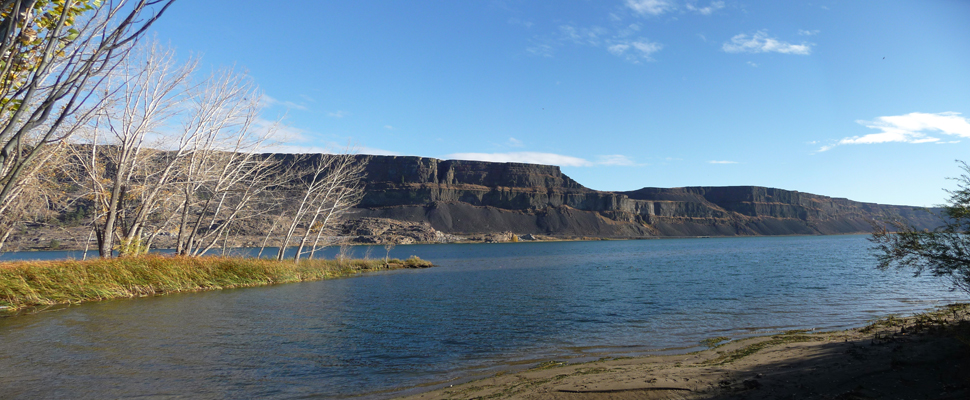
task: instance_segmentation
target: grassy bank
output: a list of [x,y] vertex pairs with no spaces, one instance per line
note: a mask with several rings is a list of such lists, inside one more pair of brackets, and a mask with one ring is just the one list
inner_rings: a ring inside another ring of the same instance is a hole
[[199,258],[151,255],[147,256],[110,259],[8,262],[0,264],[0,308],[10,311],[29,307],[165,294],[175,292],[244,287],[325,279],[352,275],[360,272],[386,269],[430,267],[429,262],[413,257],[404,261],[394,259],[385,264],[384,260],[307,260],[299,262],[244,258],[205,257]]

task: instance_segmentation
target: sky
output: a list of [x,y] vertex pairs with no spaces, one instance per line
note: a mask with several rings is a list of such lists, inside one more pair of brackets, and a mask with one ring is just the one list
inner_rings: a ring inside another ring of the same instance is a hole
[[545,1],[491,0],[446,1],[298,0],[275,2],[240,0],[178,0],[152,29],[154,38],[176,49],[180,57],[201,56],[203,69],[235,68],[247,72],[265,94],[264,120],[283,120],[286,139],[278,149],[291,152],[341,151],[349,143],[368,154],[551,164],[592,190],[623,191],[649,187],[757,185],[886,204],[930,206],[944,203],[962,171],[956,160],[970,161],[970,0],[891,1],[577,0]]

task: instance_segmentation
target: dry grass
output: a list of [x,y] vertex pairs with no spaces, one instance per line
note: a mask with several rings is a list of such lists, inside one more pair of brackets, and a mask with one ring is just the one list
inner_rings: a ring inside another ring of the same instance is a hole
[[405,262],[387,265],[381,260],[306,260],[300,262],[245,258],[203,257],[196,258],[149,255],[150,256],[87,260],[32,261],[0,263],[0,309],[15,310],[36,306],[164,294],[178,292],[244,287],[325,279],[356,274],[363,271],[393,268],[414,267]]

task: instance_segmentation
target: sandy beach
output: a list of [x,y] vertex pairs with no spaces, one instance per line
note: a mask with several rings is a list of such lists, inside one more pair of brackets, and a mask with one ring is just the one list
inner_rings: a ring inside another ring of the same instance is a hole
[[410,399],[558,399],[569,400],[592,399],[836,399],[849,400],[874,399],[970,399],[970,304],[959,304],[941,308],[936,311],[903,318],[891,317],[872,322],[863,328],[833,332],[788,332],[783,334],[732,341],[714,348],[689,354],[603,360],[581,364],[547,363],[526,371],[501,373],[491,377],[406,397]]

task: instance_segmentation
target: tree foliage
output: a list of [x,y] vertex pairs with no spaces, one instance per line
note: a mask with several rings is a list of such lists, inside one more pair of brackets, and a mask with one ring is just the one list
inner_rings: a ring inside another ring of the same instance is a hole
[[970,167],[964,162],[959,162],[963,173],[958,177],[953,179],[958,182],[958,189],[951,191],[947,191],[950,196],[947,204],[943,206],[941,217],[943,225],[933,231],[916,229],[897,221],[890,221],[875,230],[870,240],[874,243],[880,269],[896,268],[913,269],[916,276],[926,273],[939,277],[949,278],[955,287],[970,293],[970,215]]

